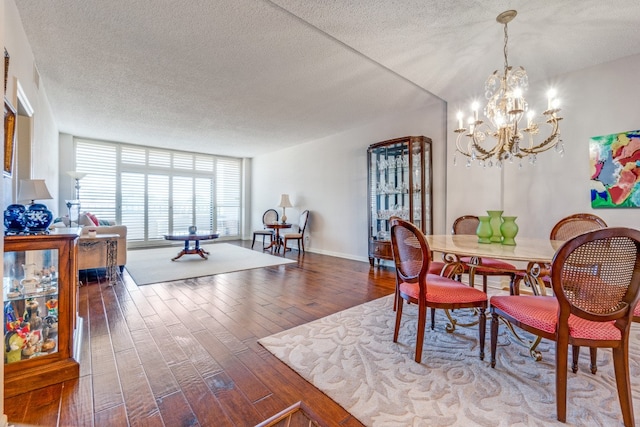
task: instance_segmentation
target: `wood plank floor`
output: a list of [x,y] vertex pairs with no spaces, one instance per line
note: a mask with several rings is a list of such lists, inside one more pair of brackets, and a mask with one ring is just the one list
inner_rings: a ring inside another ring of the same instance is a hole
[[[81,345],[80,378],[4,400],[5,412],[13,425],[67,426],[252,426],[299,401],[303,401],[330,426],[362,426],[350,414],[256,343],[258,339],[392,293],[395,281],[391,268],[372,268],[366,263],[310,253],[300,255],[295,250],[285,255],[297,263],[139,287],[124,273],[124,284],[109,289],[102,278],[80,288],[79,313],[83,320]],[[230,242],[248,248],[251,242]]]

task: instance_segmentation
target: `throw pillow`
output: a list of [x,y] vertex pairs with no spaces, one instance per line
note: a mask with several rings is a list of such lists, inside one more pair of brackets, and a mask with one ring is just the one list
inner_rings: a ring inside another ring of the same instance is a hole
[[79,225],[87,227],[92,227],[96,226],[96,225],[90,217],[85,213],[84,213],[80,215],[79,220]]
[[93,225],[97,226],[99,225],[99,221],[97,217],[93,214],[89,212],[86,212],[86,215],[90,218],[93,223]]

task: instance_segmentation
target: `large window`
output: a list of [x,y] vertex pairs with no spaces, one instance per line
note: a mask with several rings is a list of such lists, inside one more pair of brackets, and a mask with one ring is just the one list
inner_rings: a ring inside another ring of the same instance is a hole
[[128,227],[127,236],[130,242],[151,242],[161,240],[166,233],[185,231],[193,224],[200,230],[212,230],[224,237],[240,237],[242,159],[232,158],[80,139],[75,139],[76,171],[88,173],[81,181],[80,197],[82,210],[92,212],[99,218],[114,220]]

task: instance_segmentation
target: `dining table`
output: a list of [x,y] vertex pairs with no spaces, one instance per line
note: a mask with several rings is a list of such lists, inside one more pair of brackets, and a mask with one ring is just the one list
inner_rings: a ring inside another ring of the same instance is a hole
[[[535,295],[546,295],[546,288],[541,276],[546,273],[556,252],[565,241],[536,238],[518,237],[515,245],[504,245],[500,243],[480,243],[476,235],[425,235],[426,239],[431,251],[441,253],[445,266],[442,271],[447,273],[449,277],[461,274],[465,264],[469,267],[470,282],[474,283],[473,276],[477,267],[482,265],[482,257],[501,259],[507,261],[518,261],[527,263],[526,268],[514,272],[522,274],[524,284],[529,287]],[[464,257],[470,257],[469,261],[464,263],[460,260]],[[510,289],[511,294],[517,294],[518,290]]]
[[[430,251],[441,253],[445,264],[440,273],[450,278],[463,274],[465,264],[468,268],[469,280],[473,284],[475,269],[482,264],[482,258],[487,257],[510,261],[527,262],[526,269],[513,271],[522,276],[522,280],[526,286],[530,287],[534,295],[546,295],[546,288],[542,276],[549,273],[548,269],[557,250],[563,245],[565,241],[535,238],[518,237],[515,245],[504,245],[500,243],[480,243],[476,235],[425,235]],[[535,339],[527,339],[519,335],[507,320],[500,318],[517,340],[528,348],[531,356],[536,360],[541,360],[542,354],[536,349],[541,339],[538,335]],[[451,331],[455,328],[457,322],[446,309],[445,312],[450,323],[446,330]],[[519,294],[519,289],[510,288],[510,294]],[[471,324],[459,324],[459,326],[470,326]],[[460,259],[468,257],[464,262]]]
[[276,222],[272,223],[266,223],[264,224],[266,228],[275,230],[275,235],[269,245],[263,248],[262,250],[271,249],[278,253],[281,247],[283,248],[283,255],[288,249],[284,247],[282,238],[280,234],[280,229],[287,229],[292,228],[292,223]]

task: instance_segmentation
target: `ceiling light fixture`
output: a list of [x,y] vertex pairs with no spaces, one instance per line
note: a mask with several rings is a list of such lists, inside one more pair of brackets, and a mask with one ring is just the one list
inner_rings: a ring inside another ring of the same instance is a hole
[[[555,91],[551,89],[547,94],[548,104],[540,119],[550,125],[550,133],[546,138],[538,141],[540,130],[534,111],[530,110],[524,96],[528,86],[528,75],[522,66],[515,68],[508,64],[507,47],[508,38],[507,25],[518,13],[514,10],[508,10],[497,16],[496,21],[504,25],[504,73],[500,75],[497,69],[485,82],[485,95],[488,101],[484,109],[484,114],[489,123],[480,120],[478,114],[479,105],[476,101],[472,105],[472,115],[468,120],[468,128],[464,127],[462,111],[457,114],[458,128],[454,131],[458,134],[456,142],[456,151],[467,157],[467,168],[476,159],[481,167],[492,167],[494,160],[499,169],[506,160],[513,162],[514,158],[522,159],[528,156],[530,164],[535,164],[537,154],[548,150],[554,147],[562,155],[564,151],[563,145],[559,132],[559,122],[562,118],[557,116],[559,104]],[[526,114],[526,127],[519,122]],[[456,154],[454,153],[454,166],[456,163]]]

